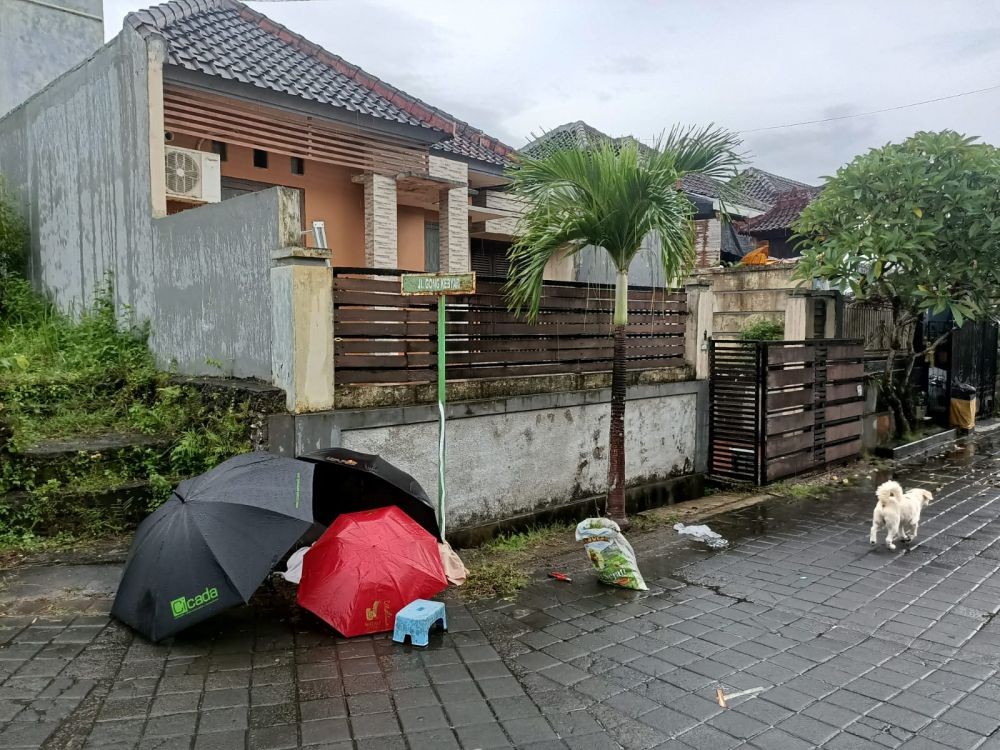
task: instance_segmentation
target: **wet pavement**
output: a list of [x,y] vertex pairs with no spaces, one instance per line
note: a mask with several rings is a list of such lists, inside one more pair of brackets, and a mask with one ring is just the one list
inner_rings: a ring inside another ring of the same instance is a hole
[[[731,748],[1000,748],[1000,560],[1000,449],[985,445],[899,473],[903,485],[931,488],[937,501],[926,509],[918,543],[908,552],[869,547],[867,536],[873,499],[869,491],[849,490],[831,498],[753,507],[710,524],[734,542],[729,550],[711,553],[667,530],[635,538],[649,593],[609,589],[595,583],[581,552],[557,564],[576,561],[572,583],[538,581],[512,601],[468,604],[448,598],[450,632],[434,637],[427,651],[396,646],[386,638],[342,640],[271,592],[256,606],[233,611],[164,645],[152,645],[107,619],[100,591],[108,571],[75,572],[88,597],[66,596],[67,610],[80,611],[77,601],[89,601],[86,614],[51,614],[60,604],[34,599],[0,618],[0,747],[189,748]],[[41,582],[36,571],[15,581],[28,598]],[[719,689],[726,695],[753,690],[719,707]]]

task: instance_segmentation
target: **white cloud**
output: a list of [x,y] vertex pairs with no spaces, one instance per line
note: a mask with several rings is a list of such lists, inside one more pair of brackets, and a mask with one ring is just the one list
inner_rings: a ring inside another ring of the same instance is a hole
[[[519,147],[538,131],[580,118],[609,133],[651,138],[674,122],[715,123],[735,129],[750,129],[829,116],[831,112],[864,112],[1000,83],[1000,38],[990,1],[911,0],[907,4],[849,0],[823,4],[781,0],[699,3],[688,0],[655,3],[642,0],[509,0],[502,3],[453,0],[312,0],[308,2],[258,2],[251,6],[391,83]],[[854,155],[890,140],[899,140],[917,130],[950,127],[1000,144],[1000,91],[930,105],[826,124],[746,134],[746,143],[759,167],[809,181],[830,173]],[[127,11],[143,6],[129,0],[105,0],[107,37],[116,34]]]

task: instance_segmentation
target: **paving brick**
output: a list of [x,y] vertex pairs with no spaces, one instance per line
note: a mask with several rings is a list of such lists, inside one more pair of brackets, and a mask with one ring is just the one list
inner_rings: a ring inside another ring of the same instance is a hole
[[707,725],[702,725],[678,736],[677,739],[686,745],[699,750],[726,750],[743,744],[744,740],[735,738]]
[[687,715],[666,707],[659,707],[651,711],[643,714],[637,719],[640,723],[651,727],[668,736],[677,735],[695,726],[699,721]]
[[764,750],[811,750],[816,746],[808,742],[793,736],[779,729],[769,729],[753,739],[753,746]]
[[519,719],[515,721],[503,721],[502,724],[505,731],[510,738],[515,747],[521,747],[533,742],[537,742],[546,740],[557,739],[555,732],[545,719],[541,717]]
[[479,748],[486,750],[493,748],[502,748],[513,747],[499,723],[492,723],[472,724],[458,727],[455,731],[462,747],[468,749]]

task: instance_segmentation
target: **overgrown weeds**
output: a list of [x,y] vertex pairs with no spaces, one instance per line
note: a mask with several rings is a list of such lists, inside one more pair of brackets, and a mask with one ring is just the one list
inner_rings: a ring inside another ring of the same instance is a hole
[[[148,330],[145,326],[118,320],[110,285],[75,319],[53,309],[21,277],[0,276],[0,454],[6,442],[7,454],[0,456],[0,494],[21,493],[20,502],[0,504],[0,547],[48,545],[46,530],[55,513],[72,513],[77,537],[120,532],[127,523],[75,503],[72,499],[139,481],[149,482],[153,489],[153,506],[164,500],[178,479],[200,473],[229,457],[249,450],[250,402],[205,395],[194,387],[172,384],[168,373],[159,371],[147,344]],[[116,456],[83,453],[59,466],[57,478],[39,478],[37,467],[18,453],[46,439],[93,437],[113,433],[140,433],[161,438],[161,447],[131,450]]]

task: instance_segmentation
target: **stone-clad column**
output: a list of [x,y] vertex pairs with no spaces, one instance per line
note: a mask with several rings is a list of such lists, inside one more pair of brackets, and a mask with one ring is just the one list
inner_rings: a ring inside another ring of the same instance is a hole
[[397,197],[395,178],[370,173],[363,175],[365,220],[365,266],[377,268],[398,268],[398,259]]

